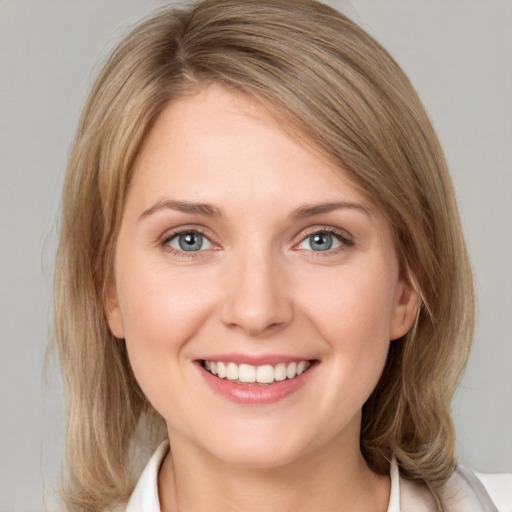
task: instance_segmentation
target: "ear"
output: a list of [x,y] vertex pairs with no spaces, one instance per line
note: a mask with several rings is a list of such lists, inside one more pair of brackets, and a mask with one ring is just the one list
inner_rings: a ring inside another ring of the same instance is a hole
[[114,279],[110,279],[106,286],[104,302],[104,308],[107,321],[111,332],[116,338],[121,339],[125,338],[124,329],[124,325],[120,307],[119,304],[117,290]]
[[412,280],[406,276],[399,279],[395,295],[393,309],[390,320],[390,339],[395,340],[405,335],[412,327],[416,319],[419,309],[420,302],[419,295]]

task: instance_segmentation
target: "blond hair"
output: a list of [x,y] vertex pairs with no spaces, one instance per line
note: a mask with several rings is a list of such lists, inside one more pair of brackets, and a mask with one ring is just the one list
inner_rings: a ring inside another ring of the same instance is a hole
[[410,276],[423,302],[413,329],[400,340],[393,341],[383,375],[363,410],[361,449],[370,467],[377,473],[388,473],[390,457],[395,454],[404,477],[427,483],[442,510],[438,490],[454,469],[454,434],[449,404],[469,351],[474,315],[472,277],[452,187],[442,151],[423,107],[408,79],[388,53],[357,25],[333,9],[313,1],[257,0],[207,0],[191,7],[166,9],[135,28],[113,53],[100,74],[85,105],[69,161],[63,193],[61,233],[55,276],[55,334],[70,402],[67,442],[68,484],[63,495],[69,510],[102,511],[127,498],[132,488],[132,447],[138,442],[157,443],[163,423],[140,390],[131,370],[123,340],[115,339],[108,330],[103,308],[105,284],[112,270],[113,255],[135,157],[154,120],[169,102],[214,82],[258,99],[275,115],[285,119],[287,127],[331,161],[385,214],[392,228],[402,271]]

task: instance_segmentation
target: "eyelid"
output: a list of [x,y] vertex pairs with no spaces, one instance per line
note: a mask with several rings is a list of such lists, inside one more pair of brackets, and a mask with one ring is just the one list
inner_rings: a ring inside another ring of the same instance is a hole
[[354,245],[354,238],[350,233],[343,229],[327,225],[315,225],[317,226],[312,226],[301,232],[299,241],[294,245],[294,249],[308,251],[317,253],[321,256],[322,251],[314,251],[306,249],[302,249],[296,248],[310,236],[321,233],[328,233],[333,235],[341,242],[341,246],[337,248],[323,252],[323,255],[332,254],[351,246]]
[[[166,231],[159,237],[157,242],[159,247],[172,254],[182,257],[198,257],[203,253],[210,250],[215,250],[220,246],[212,240],[212,236],[206,233],[210,231],[201,226],[195,225],[185,225],[170,229]],[[212,247],[196,251],[188,251],[180,250],[169,245],[169,242],[178,236],[187,234],[189,233],[196,233],[202,235],[210,243]]]
[[[198,257],[203,253],[212,250],[216,250],[220,248],[219,244],[213,241],[209,230],[202,226],[198,225],[183,225],[166,231],[159,237],[157,242],[160,247],[171,253],[186,257]],[[318,256],[333,254],[354,245],[354,237],[347,230],[330,225],[316,225],[307,228],[300,233],[300,239],[294,244],[292,249],[311,252]],[[200,234],[208,240],[212,247],[207,249],[203,249],[198,251],[185,251],[174,248],[169,245],[169,241],[176,237],[189,233],[196,233]],[[331,250],[327,250],[322,255],[322,251],[315,251],[308,249],[301,249],[297,247],[311,236],[319,233],[329,233],[336,237],[340,242],[341,246]]]
[[[185,252],[190,253],[194,252],[196,253],[210,249],[213,247],[213,243],[209,239],[208,237],[196,231],[188,231],[184,233],[178,233],[172,236],[167,238],[166,244],[173,249],[179,252]],[[201,245],[200,249],[194,250],[190,250],[188,251],[182,248],[181,245],[182,240],[180,239],[188,235],[192,235],[200,239]],[[207,245],[207,247],[202,247],[203,245]]]

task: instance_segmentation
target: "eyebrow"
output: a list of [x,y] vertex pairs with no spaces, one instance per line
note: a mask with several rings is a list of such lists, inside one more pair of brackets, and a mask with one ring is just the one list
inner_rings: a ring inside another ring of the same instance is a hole
[[328,203],[313,205],[305,205],[298,208],[292,213],[291,217],[295,219],[301,219],[320,214],[342,209],[348,209],[358,211],[372,218],[372,212],[365,206],[361,204],[352,202],[334,202],[332,203]]
[[204,203],[196,203],[183,201],[169,200],[162,199],[158,201],[142,213],[139,218],[139,221],[162,209],[169,209],[192,214],[197,214],[212,217],[221,217],[222,215],[221,211],[217,208],[211,205]]
[[[170,209],[191,214],[196,214],[211,217],[222,217],[223,215],[220,209],[212,205],[205,203],[198,203],[163,199],[158,201],[142,213],[139,218],[139,221],[162,209]],[[334,202],[311,205],[304,205],[299,207],[293,211],[290,217],[294,219],[301,219],[342,209],[349,209],[358,211],[372,217],[371,211],[366,207],[361,204],[352,202]]]

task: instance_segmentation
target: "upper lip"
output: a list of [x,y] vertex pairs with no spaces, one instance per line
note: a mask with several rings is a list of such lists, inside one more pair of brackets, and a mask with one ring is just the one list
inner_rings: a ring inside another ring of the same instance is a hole
[[312,361],[313,359],[309,357],[278,354],[256,355],[251,355],[236,353],[230,353],[228,354],[217,354],[208,356],[198,359],[199,361],[230,362],[237,364],[247,364],[255,366],[270,365],[276,365],[280,363],[287,363],[305,361]]

